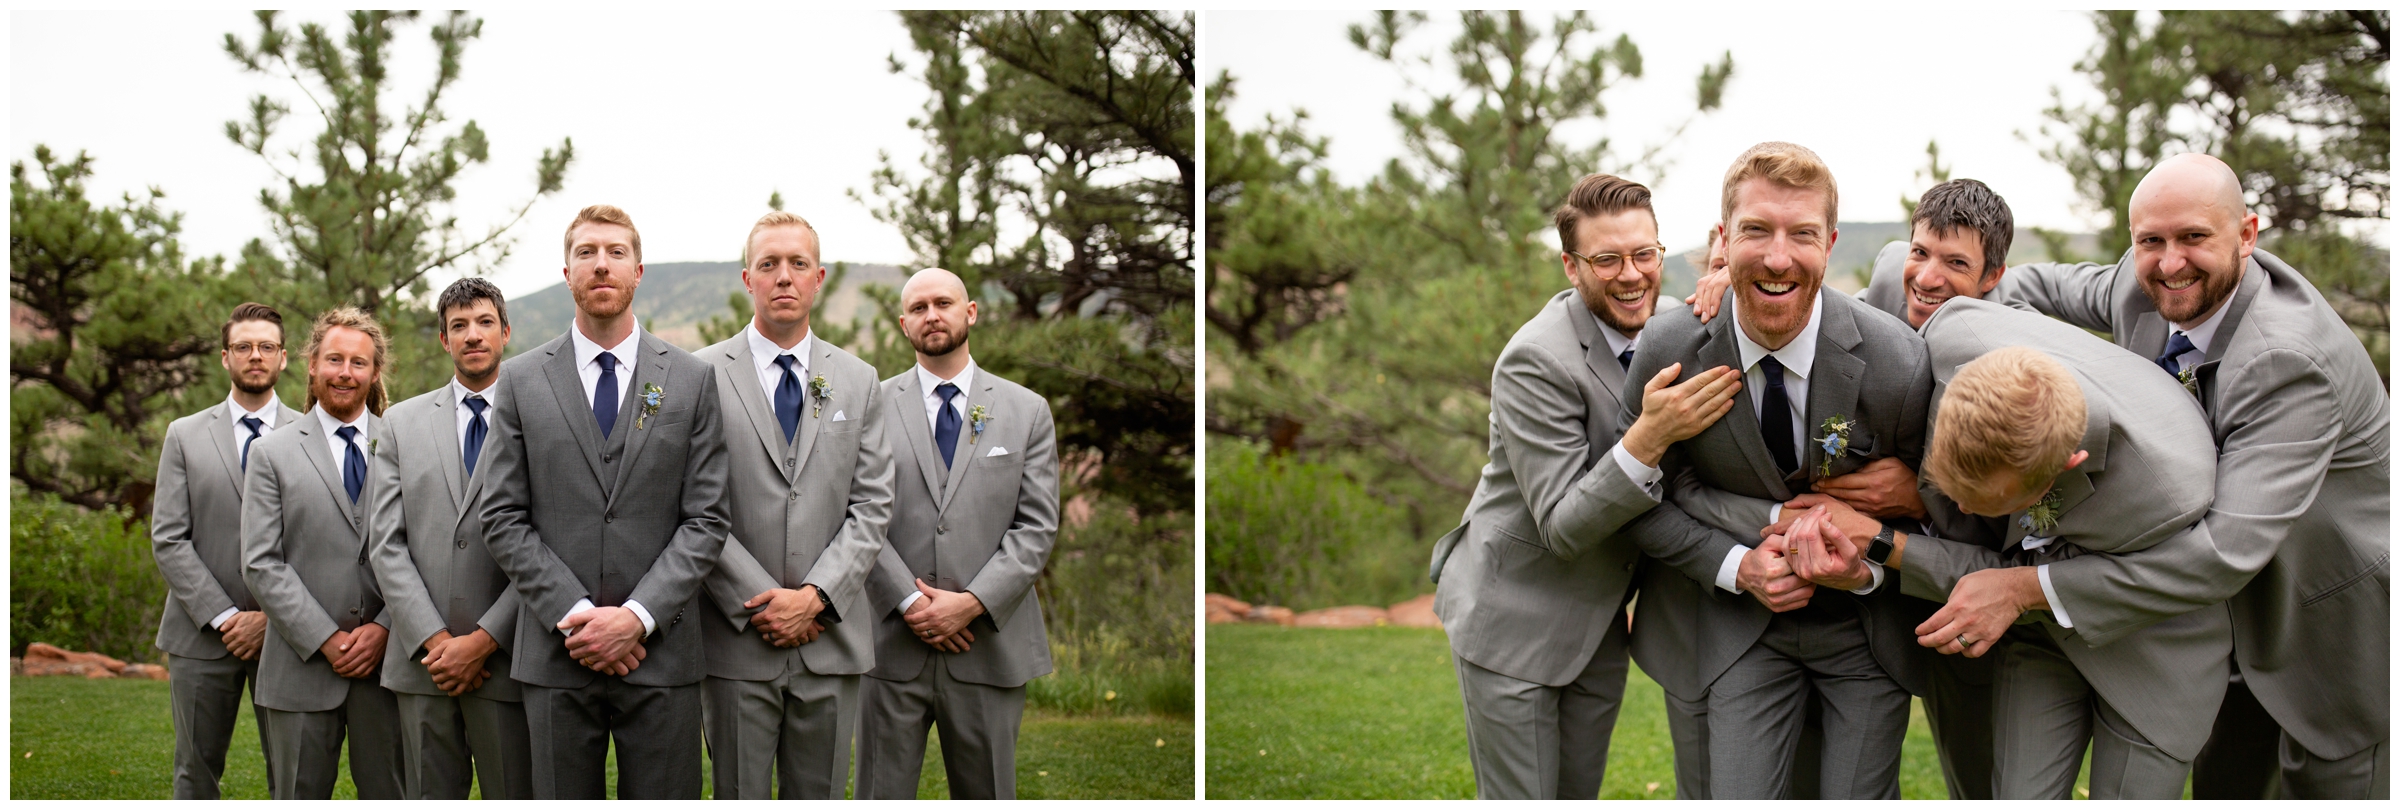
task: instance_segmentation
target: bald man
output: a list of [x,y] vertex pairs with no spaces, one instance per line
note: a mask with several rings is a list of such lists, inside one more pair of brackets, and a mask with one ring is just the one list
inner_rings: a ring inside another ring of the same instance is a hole
[[[2196,793],[2210,793],[2202,774],[2273,769],[2287,798],[2389,798],[2389,423],[2387,395],[2361,342],[2306,279],[2285,262],[2257,248],[2258,218],[2246,210],[2237,175],[2216,157],[2186,153],[2159,163],[2131,197],[2131,249],[2117,264],[2035,264],[2011,270],[2002,290],[2013,302],[2100,332],[2176,377],[2205,410],[2219,451],[2214,504],[2203,521],[2214,545],[2077,557],[2051,566],[2052,584],[2071,603],[2073,590],[2137,583],[2151,598],[2071,613],[2078,635],[2098,641],[2188,610],[2228,601],[2234,626],[2234,689],[2207,748],[2195,764]],[[2240,755],[2243,740],[2277,738],[2276,750]],[[2259,798],[2268,780],[2262,780],[2234,798]],[[2235,711],[2236,702],[2254,699],[2264,713]]]
[[1058,465],[1052,416],[1046,398],[975,366],[967,344],[978,310],[958,276],[938,268],[916,273],[902,289],[902,332],[916,350],[917,366],[882,382],[880,393],[900,427],[891,433],[894,495],[885,545],[868,580],[867,610],[874,612],[875,666],[862,685],[857,799],[915,799],[929,727],[938,729],[951,798],[1015,798],[1014,751],[1029,680],[1052,671],[1041,608],[1033,587],[1050,553],[1058,522]]

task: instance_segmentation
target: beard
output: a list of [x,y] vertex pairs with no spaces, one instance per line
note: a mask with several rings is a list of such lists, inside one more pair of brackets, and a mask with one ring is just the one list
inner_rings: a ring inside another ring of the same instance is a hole
[[233,374],[233,385],[236,390],[244,394],[255,395],[268,393],[274,390],[279,380],[280,372],[270,372],[264,377],[264,382],[256,385],[245,382],[242,374]]
[[[1751,331],[1751,338],[1763,343],[1768,336],[1796,336],[1807,326],[1816,296],[1820,293],[1821,275],[1814,279],[1806,272],[1792,272],[1778,276],[1770,274],[1762,268],[1745,273],[1738,266],[1733,273],[1734,292],[1740,307],[1739,313],[1744,328]],[[1794,284],[1795,288],[1783,295],[1770,299],[1754,285],[1762,281]]]
[[931,357],[945,356],[966,343],[969,335],[970,327],[962,323],[955,331],[955,336],[948,332],[928,333],[920,337],[910,337],[909,342],[918,353]]
[[1619,333],[1630,337],[1638,334],[1655,312],[1657,289],[1655,283],[1646,289],[1639,313],[1629,313],[1614,305],[1616,299],[1610,295],[1610,283],[1593,283],[1578,275],[1573,283],[1588,310],[1602,322]]
[[2164,319],[2174,324],[2193,323],[2218,309],[2238,288],[2243,260],[2238,256],[2238,246],[2226,252],[2219,264],[2202,272],[2197,284],[2199,296],[2168,298],[2160,280],[2146,276],[2140,279],[2140,286]]
[[580,288],[570,285],[570,291],[577,310],[596,318],[613,318],[623,313],[629,308],[634,289],[622,278],[612,277],[613,290],[602,292],[589,288]]

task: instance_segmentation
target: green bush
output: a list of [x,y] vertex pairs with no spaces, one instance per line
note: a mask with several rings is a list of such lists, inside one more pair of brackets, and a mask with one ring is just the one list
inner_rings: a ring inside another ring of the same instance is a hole
[[1426,591],[1425,573],[1431,539],[1409,539],[1403,511],[1376,499],[1338,469],[1292,458],[1266,456],[1256,444],[1216,439],[1210,446],[1208,480],[1208,582],[1211,590],[1260,604],[1276,604],[1303,610],[1346,604],[1389,605]]
[[98,652],[127,661],[160,661],[153,643],[167,586],[153,562],[147,520],[127,521],[115,507],[97,513],[61,502],[55,495],[27,493],[20,488],[13,493],[11,527],[10,650],[19,656],[29,643],[44,642],[68,649]]
[[1191,517],[1187,512],[1138,517],[1126,503],[1102,496],[1094,502],[1088,521],[1078,527],[1065,520],[1044,574],[1037,584],[1044,604],[1055,673],[1028,683],[1030,704],[1066,712],[1110,714],[1148,713],[1191,715],[1194,709],[1194,600],[1191,564]]

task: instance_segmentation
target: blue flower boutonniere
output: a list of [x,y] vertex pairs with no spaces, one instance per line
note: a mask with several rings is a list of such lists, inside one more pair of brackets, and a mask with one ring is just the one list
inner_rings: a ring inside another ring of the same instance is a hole
[[983,405],[976,405],[971,408],[968,416],[969,420],[971,433],[970,444],[976,444],[990,419],[987,406]]
[[654,383],[645,383],[640,399],[639,413],[637,417],[636,430],[646,429],[646,418],[656,415],[662,406],[665,393],[661,387]]
[[822,374],[813,376],[809,383],[810,390],[815,400],[815,405],[811,417],[822,417],[822,407],[834,394],[834,389]]
[[1826,418],[1820,427],[1820,436],[1817,442],[1822,452],[1819,477],[1830,477],[1832,462],[1848,449],[1850,434],[1856,424],[1840,415]]

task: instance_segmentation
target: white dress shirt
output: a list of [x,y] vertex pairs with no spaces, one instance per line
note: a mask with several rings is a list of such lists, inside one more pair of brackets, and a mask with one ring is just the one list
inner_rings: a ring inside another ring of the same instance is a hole
[[[967,412],[967,392],[971,390],[973,378],[977,371],[977,366],[970,357],[968,364],[955,376],[947,380],[940,378],[919,364],[915,368],[924,397],[925,412],[931,428],[938,431],[939,412],[944,403],[936,388],[945,382],[956,385],[960,392],[947,403],[961,418],[963,427]],[[922,592],[911,592],[905,596],[898,606],[903,615],[922,596]]]
[[2190,369],[2204,362],[2214,335],[2230,308],[2231,296],[2221,303],[2215,312],[2190,329],[2183,329],[2170,323],[2170,334],[2184,334],[2195,348],[2176,356],[2179,370]]
[[[1744,376],[1743,380],[1754,415],[1762,428],[1767,418],[1784,418],[1791,424],[1794,459],[1806,460],[1809,431],[1806,422],[1809,387],[1822,319],[1824,294],[1821,289],[1812,304],[1810,316],[1800,333],[1782,347],[1771,351],[1754,341],[1740,325],[1740,301],[1737,295],[1725,315],[1734,319],[1733,328]],[[1766,375],[1759,362],[1769,356],[1775,357],[1785,370],[1783,383],[1788,409],[1786,415],[1765,414]],[[1729,592],[1738,592],[1737,579],[1740,559],[1752,549],[1738,544],[1720,565],[1715,585]],[[1852,593],[1870,594],[1883,580],[1883,567],[1869,559],[1870,584]],[[1770,508],[1770,521],[1779,522],[1781,505],[1777,504]]]
[[[271,391],[268,402],[258,411],[248,411],[242,407],[232,394],[228,395],[227,404],[232,420],[230,434],[232,438],[235,458],[238,464],[243,457],[243,444],[251,438],[250,431],[239,422],[246,417],[260,418],[262,424],[259,430],[259,438],[272,431],[281,409],[279,400]],[[239,609],[229,607],[210,620],[209,626],[222,630],[222,624],[237,613]]]
[[752,353],[759,380],[768,403],[772,406],[784,369],[775,359],[784,354],[795,356],[793,371],[801,388],[801,400],[803,404],[809,401],[809,359],[812,353],[813,339],[813,328],[807,331],[799,342],[789,349],[782,348],[758,333],[755,322],[744,327],[743,331]]
[[[620,343],[613,347],[603,347],[583,334],[579,326],[570,324],[569,334],[587,407],[595,405],[596,389],[603,373],[598,357],[604,353],[615,356],[617,394],[621,400],[627,395],[633,367],[638,359],[639,340],[642,331],[637,319],[634,327]],[[629,599],[622,605],[633,612],[642,622],[645,638],[655,629],[655,623],[650,613],[636,601]],[[579,600],[562,619],[596,607],[588,597]],[[619,421],[627,416],[621,403]]]
[[489,385],[481,392],[469,390],[455,376],[449,385],[453,398],[458,443],[456,447],[463,456],[469,429],[476,414],[466,403],[469,397],[480,397],[488,404],[483,414],[487,430],[487,442],[492,418],[490,406],[496,404],[497,385]]

